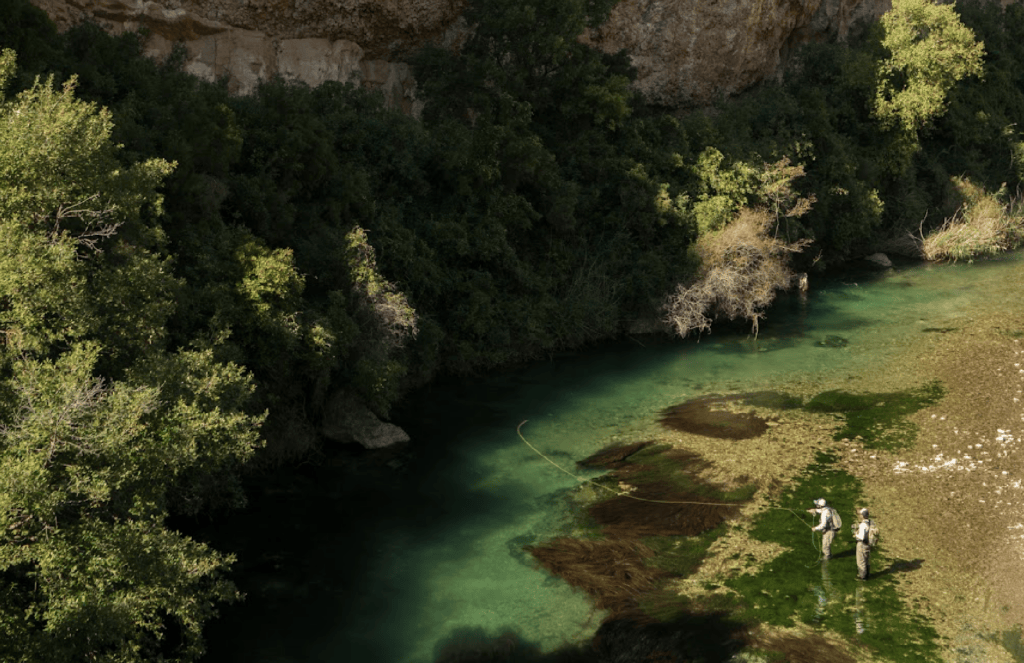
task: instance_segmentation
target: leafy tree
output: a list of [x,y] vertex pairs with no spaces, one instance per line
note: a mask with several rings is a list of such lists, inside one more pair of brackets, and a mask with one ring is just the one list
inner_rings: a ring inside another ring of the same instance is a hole
[[880,63],[878,88],[875,108],[878,116],[885,125],[899,124],[905,130],[914,132],[931,122],[945,110],[949,91],[964,77],[981,75],[984,44],[975,41],[974,33],[960,21],[953,4],[940,4],[930,0],[894,0],[892,10],[883,15],[881,22],[884,32],[882,43],[891,55]]
[[[0,322],[8,348],[26,352],[43,352],[55,344],[68,343],[108,328],[124,342],[110,347],[113,357],[129,351],[140,351],[160,340],[169,310],[168,293],[175,285],[155,253],[163,240],[159,229],[145,227],[138,221],[144,208],[158,212],[161,201],[154,187],[173,167],[164,161],[152,160],[122,169],[115,156],[116,147],[109,141],[111,114],[74,99],[74,79],[58,91],[41,82],[3,105],[4,122],[0,129],[0,260]],[[0,70],[0,86],[13,74],[13,52],[5,51]],[[125,301],[115,281],[136,291],[132,299]],[[137,307],[140,299],[149,301],[150,307]],[[112,239],[116,236],[134,241],[130,244]],[[103,270],[105,279],[95,278]]]
[[755,169],[743,161],[735,162],[724,168],[725,157],[717,148],[709,147],[700,154],[694,168],[703,185],[693,206],[693,213],[696,218],[698,229],[703,233],[721,230],[738,212],[755,192],[755,185],[758,175]]
[[[211,351],[167,351],[165,329],[178,283],[170,276],[160,228],[151,222],[161,203],[156,187],[173,165],[153,159],[125,168],[118,163],[109,113],[75,98],[73,78],[58,91],[42,81],[12,99],[0,98],[0,597],[0,658],[24,662],[196,660],[202,652],[201,626],[214,612],[214,604],[237,596],[224,574],[232,559],[165,527],[170,510],[187,513],[242,501],[233,469],[253,454],[260,418],[245,413],[253,385],[239,366],[215,362]],[[0,91],[14,72],[14,53],[6,49],[0,57]]]
[[[169,660],[195,660],[202,651],[201,624],[214,614],[213,601],[233,600],[238,595],[223,576],[232,559],[164,527],[169,489],[177,477],[198,466],[216,464],[224,454],[243,455],[251,451],[254,434],[250,420],[222,415],[193,401],[164,402],[160,388],[105,380],[93,376],[99,344],[77,345],[55,361],[15,360],[6,388],[11,394],[0,430],[0,527],[0,590],[8,597],[0,621],[0,651],[6,661],[90,660],[101,661],[147,661],[162,653]],[[219,436],[235,440],[236,448],[216,444]]]

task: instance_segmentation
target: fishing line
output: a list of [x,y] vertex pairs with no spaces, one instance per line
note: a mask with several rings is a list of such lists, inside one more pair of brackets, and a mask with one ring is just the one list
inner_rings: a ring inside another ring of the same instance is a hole
[[819,539],[815,536],[816,532],[812,527],[811,532],[811,539],[812,547],[817,551],[817,556],[815,560],[805,566],[805,568],[810,568],[823,560],[823,552],[822,548],[823,542],[819,545]]
[[[572,473],[559,465],[531,444],[521,433],[521,428],[529,420],[524,420],[517,427],[517,434],[520,438],[529,448],[559,470],[581,482],[587,482],[596,487],[616,495],[639,501],[664,504],[678,504],[720,506],[737,506],[733,503],[720,503],[689,501],[679,501],[657,500],[639,497],[627,493],[614,490],[595,481]],[[770,509],[790,511],[803,524],[811,529],[813,538],[813,526],[807,524],[802,517],[790,508],[773,506],[766,506]]]

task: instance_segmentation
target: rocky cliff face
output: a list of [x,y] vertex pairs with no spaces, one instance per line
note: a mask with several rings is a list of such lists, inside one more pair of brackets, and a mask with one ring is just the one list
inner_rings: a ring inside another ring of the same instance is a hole
[[[33,0],[63,28],[82,20],[93,20],[113,32],[146,27],[152,32],[146,51],[157,58],[167,54],[175,42],[183,42],[189,53],[188,70],[204,78],[227,76],[231,90],[243,94],[252,91],[259,80],[278,74],[314,85],[330,80],[355,83],[382,90],[389,106],[416,113],[415,82],[402,56],[429,40],[452,44],[468,29],[460,18],[463,0],[162,0]],[[808,41],[844,36],[856,20],[878,17],[891,6],[891,0],[622,0],[605,24],[585,38],[606,51],[628,50],[639,73],[636,85],[652,100],[671,106],[700,106],[775,75],[793,47]]]
[[607,51],[627,50],[638,73],[637,85],[650,100],[670,106],[706,105],[776,75],[789,52],[802,43],[836,37],[843,38],[858,20],[877,18],[891,7],[891,0],[624,0],[616,6],[608,22],[590,36],[594,44]]

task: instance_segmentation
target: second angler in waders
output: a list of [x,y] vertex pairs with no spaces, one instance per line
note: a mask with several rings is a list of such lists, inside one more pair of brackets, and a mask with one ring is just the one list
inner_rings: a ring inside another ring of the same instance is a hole
[[870,519],[868,509],[864,508],[859,510],[862,521],[855,527],[854,534],[856,541],[857,580],[866,581],[870,574],[870,561],[871,549],[877,542],[877,528]]

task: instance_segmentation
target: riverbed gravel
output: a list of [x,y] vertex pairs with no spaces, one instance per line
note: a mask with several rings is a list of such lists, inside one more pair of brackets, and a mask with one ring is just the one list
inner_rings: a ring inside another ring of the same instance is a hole
[[1024,344],[1006,320],[1023,320],[1022,311],[1005,311],[1006,315],[974,318],[960,332],[935,336],[920,353],[908,357],[905,365],[894,367],[905,376],[940,380],[948,392],[938,404],[915,414],[911,420],[921,428],[915,446],[909,450],[848,459],[847,468],[865,481],[865,492],[886,529],[885,549],[890,556],[921,561],[919,570],[906,574],[900,590],[911,600],[918,599],[944,641],[944,658],[952,663],[1014,661],[1007,650],[992,641],[1024,624],[1024,434]]

